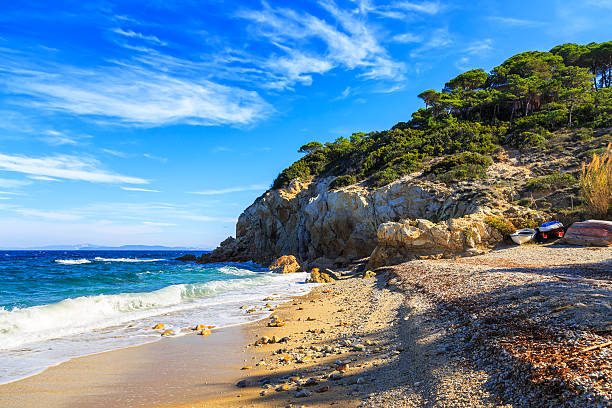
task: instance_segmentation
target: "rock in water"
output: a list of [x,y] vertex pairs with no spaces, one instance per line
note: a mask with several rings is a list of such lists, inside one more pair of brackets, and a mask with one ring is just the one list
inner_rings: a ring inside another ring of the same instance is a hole
[[207,329],[203,329],[199,334],[199,335],[204,336],[209,336],[211,333],[211,331]]
[[173,336],[175,334],[173,330],[166,330],[160,335],[165,336]]
[[282,274],[298,272],[301,268],[295,256],[291,255],[285,255],[278,258],[270,265],[269,269],[276,273],[282,273]]
[[207,326],[205,325],[200,324],[196,325],[196,326],[194,330],[196,331],[198,331],[202,330],[207,329]]
[[160,323],[156,324],[153,328],[153,330],[160,330],[164,329],[164,324]]
[[174,259],[178,261],[189,262],[189,261],[193,262],[197,261],[197,257],[195,255],[191,254],[187,254],[180,257]]

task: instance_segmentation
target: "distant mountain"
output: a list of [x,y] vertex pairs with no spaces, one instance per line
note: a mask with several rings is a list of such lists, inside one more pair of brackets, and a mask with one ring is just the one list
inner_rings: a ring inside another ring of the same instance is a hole
[[69,251],[98,250],[107,250],[130,251],[208,251],[205,249],[194,247],[173,247],[153,245],[133,245],[111,246],[104,246],[89,244],[77,244],[75,245],[53,245],[41,246],[26,248],[9,248],[7,249],[39,250],[65,250]]

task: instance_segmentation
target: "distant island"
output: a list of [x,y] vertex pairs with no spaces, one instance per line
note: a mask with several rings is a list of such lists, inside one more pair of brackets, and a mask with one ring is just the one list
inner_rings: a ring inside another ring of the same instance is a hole
[[209,250],[196,247],[173,247],[154,245],[132,245],[110,246],[104,246],[89,244],[77,244],[75,245],[54,245],[40,246],[25,248],[3,248],[3,250],[64,250],[69,251],[106,250],[129,251],[203,251],[205,252]]

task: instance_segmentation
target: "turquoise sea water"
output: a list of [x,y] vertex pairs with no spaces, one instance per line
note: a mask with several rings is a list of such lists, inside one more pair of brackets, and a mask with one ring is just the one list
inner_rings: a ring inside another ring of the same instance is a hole
[[[243,323],[265,317],[269,312],[264,303],[277,303],[308,291],[312,285],[304,283],[306,275],[301,273],[284,275],[275,274],[252,263],[203,265],[172,261],[184,252],[138,251],[0,251],[0,384],[28,376],[70,358],[158,340],[160,334],[150,329],[159,321],[179,335],[189,333],[188,328],[199,323],[221,327]],[[244,304],[256,309],[256,313],[249,313],[239,307]],[[271,302],[262,300],[270,295],[275,299]]]

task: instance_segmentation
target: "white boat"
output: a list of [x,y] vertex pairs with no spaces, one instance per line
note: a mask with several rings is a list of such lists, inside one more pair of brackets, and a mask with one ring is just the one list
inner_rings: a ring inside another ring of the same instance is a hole
[[520,245],[530,241],[534,238],[537,232],[533,229],[528,228],[524,228],[524,229],[517,230],[514,234],[510,235],[511,239],[516,243]]

